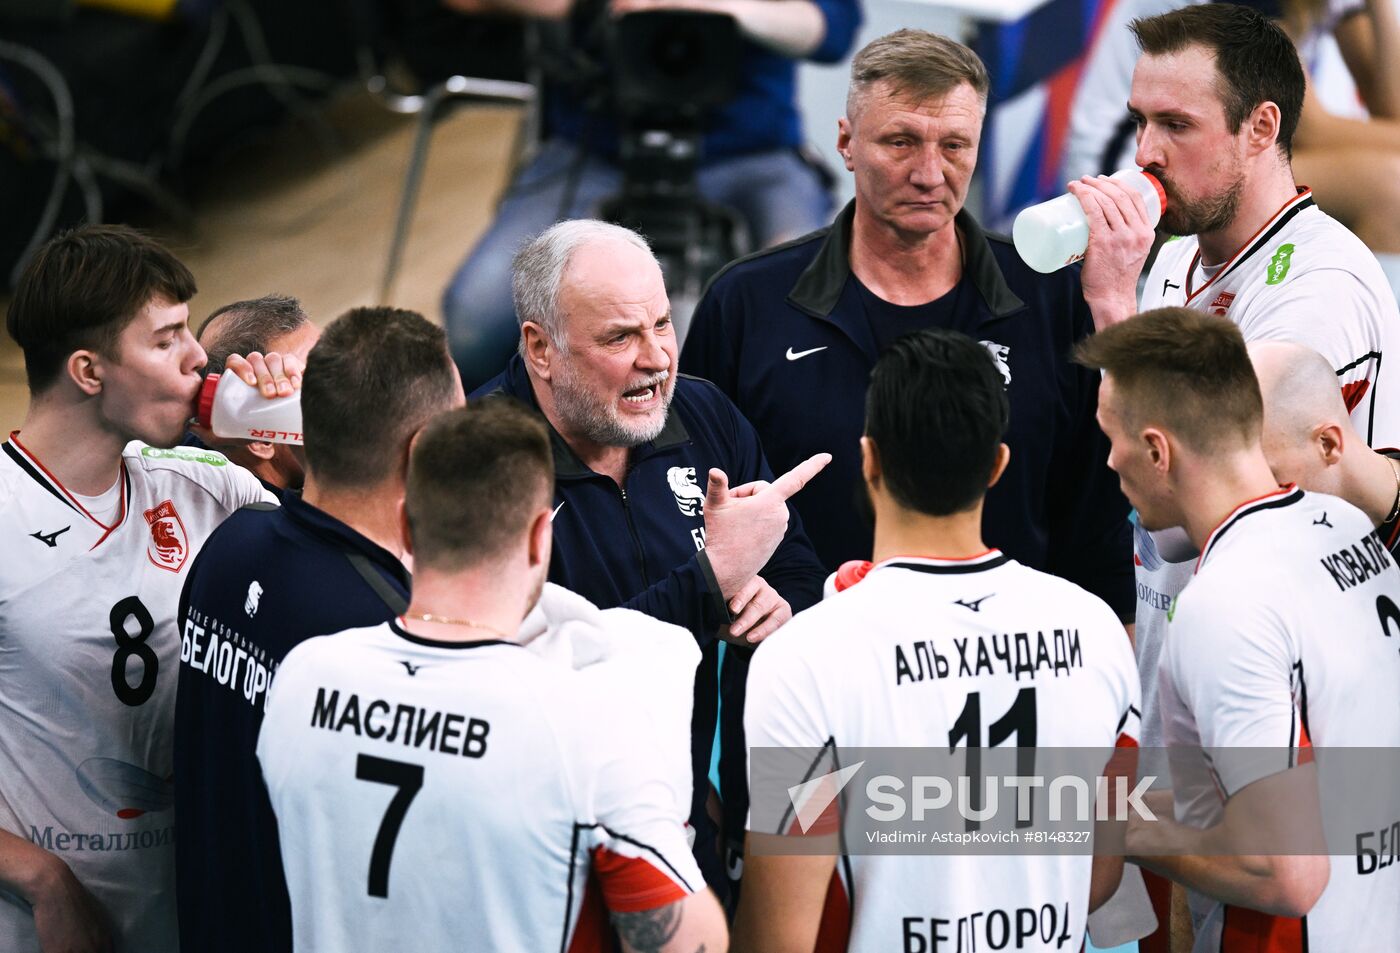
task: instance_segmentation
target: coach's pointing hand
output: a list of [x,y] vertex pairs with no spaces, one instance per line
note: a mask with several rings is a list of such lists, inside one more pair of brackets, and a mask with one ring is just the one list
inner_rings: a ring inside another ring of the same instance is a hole
[[770,483],[759,481],[730,489],[727,475],[719,469],[710,469],[704,509],[706,553],[724,598],[732,598],[766,564],[785,534],[790,516],[786,501],[804,486],[832,460],[830,453],[818,453]]

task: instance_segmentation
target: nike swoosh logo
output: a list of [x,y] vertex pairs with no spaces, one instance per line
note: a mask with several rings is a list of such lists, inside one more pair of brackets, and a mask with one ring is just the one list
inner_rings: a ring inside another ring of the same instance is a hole
[[827,349],[829,346],[822,346],[798,352],[795,352],[790,346],[786,352],[786,359],[789,361],[795,361],[807,356]]
[[558,513],[562,508],[566,501],[562,501],[553,511],[551,515],[551,523]]

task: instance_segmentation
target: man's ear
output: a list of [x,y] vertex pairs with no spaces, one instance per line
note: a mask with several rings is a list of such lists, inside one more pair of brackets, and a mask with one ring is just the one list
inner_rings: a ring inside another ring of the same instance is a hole
[[1150,459],[1154,468],[1162,475],[1167,475],[1173,463],[1171,445],[1167,435],[1164,431],[1156,428],[1148,428],[1142,432],[1141,438],[1147,446]]
[[546,567],[549,561],[552,543],[552,523],[553,513],[550,509],[546,508],[538,512],[530,525],[528,541],[529,545],[529,564],[531,568]]
[[1313,433],[1313,447],[1320,457],[1324,465],[1329,467],[1338,465],[1341,461],[1345,448],[1345,437],[1342,429],[1336,422],[1317,426]]
[[865,482],[871,486],[872,490],[877,485],[882,473],[878,448],[871,438],[863,435],[860,439],[861,457],[861,471]]
[[988,483],[988,488],[995,486],[1004,474],[1009,462],[1011,452],[1007,444],[1001,443],[998,447],[995,462]]
[[524,361],[532,369],[536,376],[544,380],[550,380],[552,376],[552,365],[555,349],[553,343],[540,324],[533,321],[524,321],[521,326],[522,339],[524,343]]
[[849,118],[842,116],[838,121],[837,151],[843,158],[845,168],[849,171],[855,171],[851,155],[851,146],[853,134],[853,124]]
[[69,355],[65,365],[65,370],[69,377],[83,393],[90,397],[98,395],[102,389],[102,379],[105,367],[103,357],[92,350],[80,349]]
[[1251,153],[1256,154],[1277,147],[1281,124],[1281,112],[1277,104],[1266,100],[1254,109],[1246,121],[1247,141]]

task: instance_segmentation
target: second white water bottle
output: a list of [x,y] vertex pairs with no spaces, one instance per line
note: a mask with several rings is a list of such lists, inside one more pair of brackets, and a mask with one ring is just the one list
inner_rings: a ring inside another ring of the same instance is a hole
[[235,374],[208,374],[198,397],[196,420],[218,436],[299,445],[303,444],[300,390],[295,390],[290,396],[266,398],[256,387],[249,385]]
[[[1023,261],[1038,272],[1050,273],[1083,259],[1089,238],[1088,224],[1079,201],[1072,193],[1025,209],[1015,219],[1012,231],[1013,243]],[[1123,169],[1110,176],[1142,194],[1151,224],[1155,227],[1166,207],[1166,195],[1160,183],[1152,174],[1136,169]]]

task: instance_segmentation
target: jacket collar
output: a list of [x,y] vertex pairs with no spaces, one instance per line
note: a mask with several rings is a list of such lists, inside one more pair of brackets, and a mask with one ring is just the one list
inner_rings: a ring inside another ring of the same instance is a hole
[[[787,302],[813,317],[840,322],[833,314],[851,271],[850,249],[856,201],[852,199],[836,218],[813,261],[803,272],[789,293]],[[964,276],[971,281],[979,294],[988,317],[994,319],[1006,317],[1026,308],[1024,302],[1010,289],[994,257],[985,231],[967,210],[963,209],[956,215],[955,224],[963,236],[966,259]]]
[[[548,428],[556,478],[580,478],[598,475],[582,462],[542,412],[536,399],[531,381],[520,354],[516,354],[510,360],[497,388],[489,392],[486,397],[502,394],[516,398],[540,414]],[[652,441],[634,448],[631,463],[651,455],[689,442],[691,438],[678,412],[678,396],[684,375],[678,375],[664,430]]]

